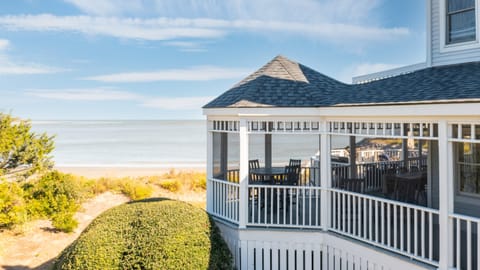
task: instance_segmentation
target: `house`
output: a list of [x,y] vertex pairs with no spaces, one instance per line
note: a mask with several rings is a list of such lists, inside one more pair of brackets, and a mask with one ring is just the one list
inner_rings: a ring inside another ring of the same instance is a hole
[[[353,84],[344,84],[280,55],[203,107],[208,126],[207,159],[207,211],[213,216],[232,252],[237,269],[480,269],[480,10],[480,0],[427,0],[427,59],[424,63],[355,78]],[[361,141],[365,146],[396,145],[402,149],[399,160],[376,160],[366,163],[357,162]],[[332,157],[332,149],[349,149],[349,163],[337,162]]]

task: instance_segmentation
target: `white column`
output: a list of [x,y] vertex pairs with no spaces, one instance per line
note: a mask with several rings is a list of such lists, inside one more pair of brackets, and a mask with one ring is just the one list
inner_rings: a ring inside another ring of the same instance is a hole
[[451,219],[447,216],[454,211],[453,192],[454,188],[453,181],[453,161],[452,157],[453,153],[451,143],[448,142],[449,128],[447,122],[443,120],[438,123],[439,147],[439,228],[439,270],[448,270],[452,266],[453,236],[452,228],[453,228]]
[[213,127],[212,122],[207,120],[207,152],[206,163],[207,191],[207,212],[211,213],[213,205],[213,192],[212,188],[213,188],[212,184],[209,180],[213,178],[213,134],[210,130]]
[[240,143],[240,169],[239,176],[240,190],[239,194],[240,198],[239,205],[239,228],[245,228],[247,220],[248,212],[248,177],[249,169],[248,165],[249,157],[249,142],[247,120],[242,118],[240,121],[239,139]]
[[330,215],[331,205],[329,204],[330,200],[330,192],[325,189],[331,188],[331,172],[330,139],[331,135],[327,134],[327,121],[321,121],[320,124],[321,135],[320,136],[320,166],[321,188],[322,186],[321,195],[321,223],[323,230],[327,230],[330,225]]

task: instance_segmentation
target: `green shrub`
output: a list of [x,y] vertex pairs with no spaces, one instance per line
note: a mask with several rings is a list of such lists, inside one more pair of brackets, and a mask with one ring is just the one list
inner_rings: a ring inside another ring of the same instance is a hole
[[76,227],[77,222],[73,220],[73,216],[80,206],[82,199],[86,197],[86,192],[79,181],[72,175],[60,173],[56,171],[52,171],[42,176],[37,181],[24,186],[25,189],[28,194],[27,198],[29,214],[33,217],[40,217],[52,219],[52,224],[55,228],[63,231],[70,232]]
[[74,219],[74,213],[70,212],[61,212],[53,215],[51,219],[52,219],[52,225],[57,229],[68,233],[73,232],[73,231],[78,225],[78,221]]
[[168,179],[161,181],[158,184],[161,188],[165,189],[171,192],[176,192],[180,190],[181,186],[180,182],[178,180],[172,179]]
[[25,203],[23,196],[23,191],[17,183],[0,180],[0,229],[5,228],[11,228],[12,226],[24,223],[27,219],[27,211]]
[[232,262],[231,255],[217,228],[205,211],[185,203],[171,200],[149,200],[132,202],[108,210],[94,220],[73,244],[63,251],[55,264],[54,269],[214,269],[232,269]]
[[142,182],[142,181],[130,178],[123,178],[116,181],[114,189],[115,188],[116,189],[128,197],[133,200],[137,200],[144,199],[150,197],[153,191],[152,187]]
[[170,170],[169,172],[164,174],[160,176],[152,176],[147,178],[147,182],[158,186],[171,192],[190,191],[202,191],[206,190],[206,174],[201,172],[182,172],[184,171],[177,172],[174,170]]

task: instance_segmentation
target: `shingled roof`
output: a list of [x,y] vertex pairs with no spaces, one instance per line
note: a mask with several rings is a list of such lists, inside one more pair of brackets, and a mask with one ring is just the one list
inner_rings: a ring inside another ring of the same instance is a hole
[[281,56],[277,56],[264,66],[203,107],[206,108],[237,108],[260,107],[321,107],[367,105],[418,103],[461,102],[480,101],[480,62],[467,63],[455,65],[427,68],[406,74],[362,84],[345,84],[322,74],[312,69]]

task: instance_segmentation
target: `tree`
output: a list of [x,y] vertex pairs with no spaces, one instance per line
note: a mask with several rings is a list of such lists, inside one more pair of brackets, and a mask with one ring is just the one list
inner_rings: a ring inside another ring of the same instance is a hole
[[24,174],[29,175],[42,170],[51,168],[53,165],[51,154],[54,148],[53,137],[49,137],[46,133],[38,134],[32,131],[30,122],[28,121],[15,118],[10,115],[0,113],[0,175],[8,174],[21,168],[25,168]]

